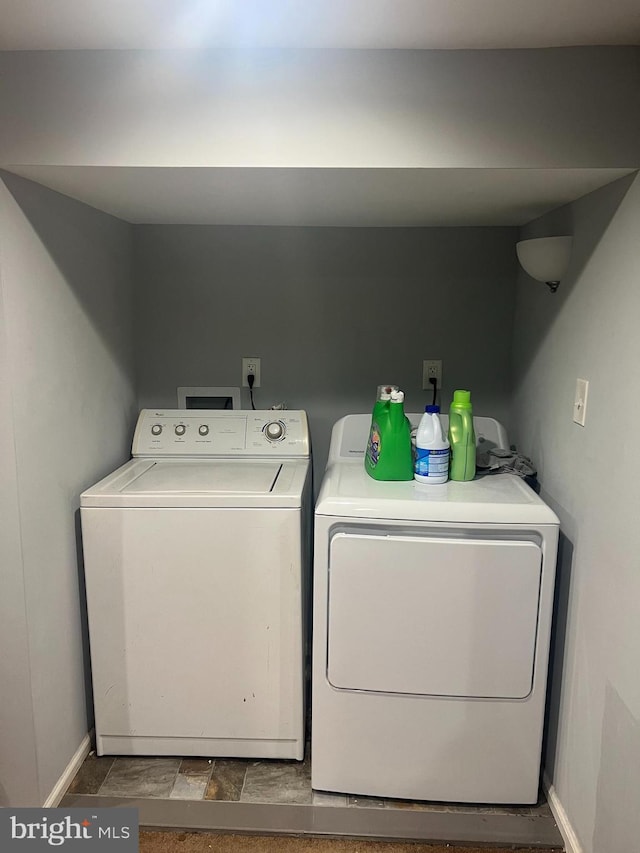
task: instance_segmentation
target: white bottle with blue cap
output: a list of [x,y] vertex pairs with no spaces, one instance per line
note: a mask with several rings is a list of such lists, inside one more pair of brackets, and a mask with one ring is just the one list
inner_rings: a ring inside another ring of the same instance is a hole
[[439,416],[440,408],[436,405],[428,405],[418,427],[416,435],[416,456],[414,466],[414,479],[420,483],[431,484],[442,484],[447,482],[449,474],[450,444],[442,425]]

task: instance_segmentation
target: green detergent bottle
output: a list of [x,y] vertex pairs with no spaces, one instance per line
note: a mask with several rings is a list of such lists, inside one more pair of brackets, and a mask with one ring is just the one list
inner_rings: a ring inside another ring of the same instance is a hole
[[450,468],[450,479],[456,481],[469,481],[474,479],[476,467],[476,439],[473,422],[471,395],[468,390],[456,390],[450,407],[449,420],[449,437],[451,457]]
[[404,394],[394,386],[379,386],[377,400],[373,410],[371,427],[365,459],[365,469],[371,477],[378,480],[392,481],[413,480],[413,463],[410,432],[410,424],[404,413]]

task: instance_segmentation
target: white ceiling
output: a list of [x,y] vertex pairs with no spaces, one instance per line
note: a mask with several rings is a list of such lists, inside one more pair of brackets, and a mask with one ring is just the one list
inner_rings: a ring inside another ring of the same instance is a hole
[[567,203],[632,171],[620,169],[345,169],[251,168],[158,168],[21,166],[9,170],[133,223],[244,225],[426,226],[522,225],[562,204]]
[[524,48],[578,45],[627,45],[640,43],[640,0],[435,0],[0,0],[0,49],[9,50],[177,48],[254,46],[258,47],[451,49],[474,48]]

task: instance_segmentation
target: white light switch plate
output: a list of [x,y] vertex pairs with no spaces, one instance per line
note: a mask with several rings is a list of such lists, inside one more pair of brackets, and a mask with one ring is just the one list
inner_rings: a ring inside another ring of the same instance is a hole
[[576,379],[576,386],[573,410],[573,422],[585,427],[588,392],[589,383],[588,380],[580,379]]

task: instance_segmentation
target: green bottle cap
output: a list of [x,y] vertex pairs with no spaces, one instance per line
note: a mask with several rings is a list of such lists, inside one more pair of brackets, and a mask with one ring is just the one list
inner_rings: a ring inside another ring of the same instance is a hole
[[453,397],[453,404],[465,408],[471,408],[471,392],[467,390],[455,390]]

